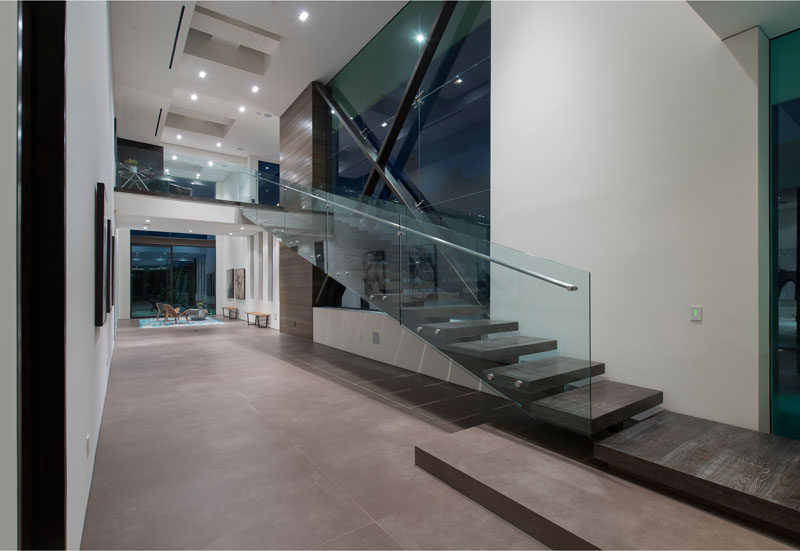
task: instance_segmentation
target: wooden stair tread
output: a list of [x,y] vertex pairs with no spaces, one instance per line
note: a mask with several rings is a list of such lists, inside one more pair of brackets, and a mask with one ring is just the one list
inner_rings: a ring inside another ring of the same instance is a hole
[[[604,363],[587,361],[564,356],[556,356],[488,369],[483,372],[483,378],[490,381],[491,386],[514,388],[522,392],[534,393],[602,374],[605,372]],[[521,386],[516,386],[517,381],[521,382]]]
[[[447,339],[479,336],[485,334],[503,332],[518,331],[518,322],[510,321],[483,319],[485,320],[464,320],[425,324],[421,325],[417,328],[417,332],[426,337],[437,337],[443,339]],[[439,333],[435,333],[438,329]]]
[[530,412],[546,421],[584,434],[591,435],[662,403],[663,399],[662,391],[611,381],[601,381],[532,402],[526,407]]
[[553,339],[523,336],[518,335],[498,338],[444,344],[440,346],[443,350],[461,355],[488,360],[498,360],[557,349],[557,341]]

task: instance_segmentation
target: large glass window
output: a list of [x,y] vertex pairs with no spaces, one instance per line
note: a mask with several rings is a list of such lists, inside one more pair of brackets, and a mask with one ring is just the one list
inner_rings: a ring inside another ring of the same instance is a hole
[[[459,2],[448,24],[424,77],[419,91],[389,156],[388,170],[429,212],[436,223],[485,239],[489,239],[490,191],[490,84],[491,8],[489,2]],[[381,148],[394,121],[395,114],[441,6],[440,2],[410,2],[375,38],[328,83],[334,100],[376,151]],[[337,194],[361,194],[373,165],[333,116],[330,136],[329,185]],[[390,193],[382,180],[372,191],[375,196],[388,197]]]
[[[216,251],[213,240],[199,236],[197,247],[186,243],[187,239],[174,239],[165,234],[154,236],[155,232],[132,232],[131,259],[131,317],[146,317],[155,316],[157,312],[156,303],[168,303],[183,310],[197,308],[205,308],[211,315],[216,313],[215,290],[216,286]],[[166,243],[145,243],[151,237]],[[176,243],[169,243],[170,239]]]
[[797,265],[800,228],[798,221],[798,190],[800,186],[800,30],[775,39],[771,43],[770,95],[771,99],[771,211],[772,215],[771,250],[772,257],[771,398],[772,433],[800,439],[800,357],[797,352],[800,339],[800,291]]

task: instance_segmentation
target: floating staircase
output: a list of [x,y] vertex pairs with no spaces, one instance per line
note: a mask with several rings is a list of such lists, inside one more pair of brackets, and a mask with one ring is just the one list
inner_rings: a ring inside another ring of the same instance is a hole
[[[300,190],[289,182],[272,183],[281,187],[281,204],[287,212],[285,226],[260,224],[344,286],[421,337],[478,380],[538,419],[589,437],[663,402],[661,391],[600,379],[605,374],[605,364],[589,360],[588,299],[589,274],[492,244],[475,244],[475,249],[491,250],[492,256],[464,246],[471,238],[423,223],[417,224],[412,216],[397,216],[397,204],[383,210],[375,200],[366,205],[349,198]],[[257,206],[241,208],[243,215],[258,224],[261,217]],[[545,274],[552,269],[561,279]]]

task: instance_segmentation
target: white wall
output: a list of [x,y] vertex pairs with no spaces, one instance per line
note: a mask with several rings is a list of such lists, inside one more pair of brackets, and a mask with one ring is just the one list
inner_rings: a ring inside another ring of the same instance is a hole
[[12,261],[17,255],[16,239],[17,233],[17,177],[16,172],[17,88],[15,75],[17,59],[17,4],[12,2],[1,2],[0,10],[0,66],[4,67],[5,78],[0,83],[0,193],[0,256],[6,260],[0,274],[0,295],[2,302],[8,306],[6,315],[0,321],[0,440],[2,444],[0,448],[0,549],[17,548],[17,339],[16,308],[11,306],[17,304],[16,262]]
[[[217,236],[217,313],[222,314],[222,306],[238,306],[241,319],[245,319],[245,311],[267,312],[271,315],[270,326],[276,329],[280,328],[279,311],[278,263],[278,243],[267,231],[249,237],[229,236]],[[227,291],[227,270],[245,268],[245,279],[246,291],[244,300],[228,298]]]
[[[766,76],[765,40],[757,29],[724,44],[686,2],[566,2],[540,3],[492,2],[492,241],[592,271],[592,358],[605,361],[610,379],[662,389],[668,409],[752,428],[759,427],[759,366],[766,351],[765,270],[758,264],[766,226],[764,166],[758,167],[766,146],[758,83]],[[689,322],[689,306],[703,304],[703,323]]]
[[[113,314],[108,316],[104,327],[95,329],[93,312],[94,274],[94,244],[93,215],[95,182],[104,182],[107,187],[109,213],[113,213],[114,155],[112,80],[111,76],[108,7],[105,2],[75,2],[66,4],[66,119],[67,179],[66,232],[67,239],[66,360],[67,514],[67,544],[69,548],[79,548],[105,395],[108,372],[113,346]],[[87,435],[90,439],[89,454],[86,448]]]
[[[477,379],[464,371],[448,358],[411,331],[397,322],[388,315],[382,312],[336,308],[313,308],[313,333],[315,342],[402,368],[473,389],[494,393],[490,387],[486,387]],[[373,343],[373,333],[378,333],[378,344]]]

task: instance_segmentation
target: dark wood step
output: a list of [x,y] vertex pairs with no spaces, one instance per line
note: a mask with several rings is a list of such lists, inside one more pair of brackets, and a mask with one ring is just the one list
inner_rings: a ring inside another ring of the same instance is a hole
[[403,316],[407,316],[414,320],[450,318],[471,315],[478,315],[486,313],[486,308],[478,305],[460,304],[433,304],[431,305],[406,307],[402,309]]
[[483,378],[493,386],[512,389],[529,394],[535,394],[553,388],[603,374],[605,371],[603,363],[577,359],[563,356],[557,356],[488,369],[483,372]]
[[611,381],[600,381],[530,403],[526,409],[535,416],[547,422],[587,435],[591,435],[662,403],[663,399],[662,391]]
[[485,334],[518,331],[518,322],[513,321],[491,320],[462,320],[464,321],[445,322],[419,325],[416,329],[418,333],[425,338],[429,338],[446,340],[471,337],[478,337]]
[[492,361],[503,361],[512,358],[516,361],[520,356],[553,350],[557,349],[557,340],[551,339],[523,336],[510,336],[444,344],[439,347],[445,352],[454,353],[460,356]]
[[739,515],[800,541],[800,441],[668,411],[663,411],[643,421],[594,444],[594,456],[612,467],[637,477],[694,497],[721,510]]
[[372,296],[370,296],[370,300],[386,300],[396,304],[401,300],[403,305],[412,306],[423,306],[426,302],[437,301],[452,301],[458,298],[458,293],[453,292],[435,291],[428,292],[412,291],[400,293],[389,293]]

